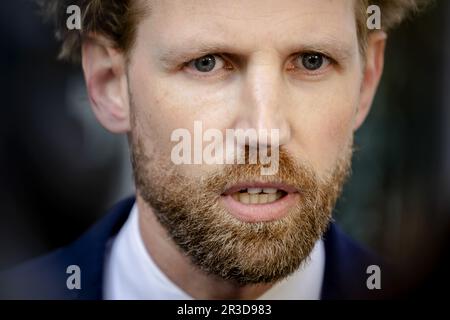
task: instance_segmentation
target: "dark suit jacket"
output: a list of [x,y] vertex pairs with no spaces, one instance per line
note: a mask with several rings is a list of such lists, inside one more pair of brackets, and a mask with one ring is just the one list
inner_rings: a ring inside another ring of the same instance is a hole
[[[102,294],[105,254],[108,240],[118,232],[127,219],[135,200],[133,197],[120,202],[101,220],[76,241],[65,247],[21,265],[3,273],[0,277],[0,294],[4,299],[102,299]],[[360,247],[340,231],[341,230],[332,222],[324,236],[324,240],[326,257],[324,278],[321,295],[321,299],[354,299],[379,297],[382,290],[367,290],[366,281],[369,276],[366,272],[368,265],[380,265],[380,261],[376,257]],[[70,274],[66,273],[69,265],[76,265],[80,267],[81,273],[81,289],[68,290],[66,282]]]

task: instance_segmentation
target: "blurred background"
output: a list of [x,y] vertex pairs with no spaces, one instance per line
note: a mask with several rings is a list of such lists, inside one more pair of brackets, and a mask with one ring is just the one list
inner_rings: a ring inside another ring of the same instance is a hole
[[[17,0],[2,3],[0,14],[0,34],[2,109],[0,123],[0,270],[69,243],[74,240],[119,200],[134,193],[126,137],[109,134],[96,121],[90,109],[80,67],[57,61],[58,48],[51,26],[43,24],[31,0]],[[445,272],[449,269],[450,229],[450,1],[437,0],[434,6],[412,22],[407,22],[389,36],[384,77],[372,110],[365,124],[357,134],[352,176],[336,209],[335,218],[346,232],[400,268],[412,296],[438,293],[433,289],[449,284]]]

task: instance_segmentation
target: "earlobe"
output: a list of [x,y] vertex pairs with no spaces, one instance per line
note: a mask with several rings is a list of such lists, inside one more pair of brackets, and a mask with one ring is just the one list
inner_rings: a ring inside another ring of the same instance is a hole
[[384,58],[387,35],[384,32],[380,31],[379,32],[375,32],[369,35],[368,44],[366,52],[366,61],[363,73],[363,78],[361,87],[359,104],[356,112],[354,124],[354,131],[356,131],[362,124],[366,118],[369,112],[380,80],[383,72],[384,64]]
[[125,59],[123,53],[114,48],[106,39],[99,37],[95,37],[85,40],[82,47],[82,65],[87,86],[88,93],[93,110],[100,123],[108,130],[115,133],[125,133],[130,131],[130,115],[128,95],[128,89]]

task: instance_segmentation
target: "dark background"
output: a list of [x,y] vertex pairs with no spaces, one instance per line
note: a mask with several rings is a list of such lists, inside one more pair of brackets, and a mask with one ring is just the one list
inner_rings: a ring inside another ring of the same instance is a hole
[[[2,108],[0,128],[0,270],[73,241],[118,200],[134,193],[126,139],[106,132],[96,121],[89,107],[80,67],[57,61],[58,45],[54,39],[51,26],[42,24],[32,1],[18,0],[1,3],[0,28]],[[412,22],[407,22],[389,36],[384,77],[370,115],[356,137],[357,152],[354,157],[353,174],[336,209],[335,218],[349,234],[393,263],[399,265],[402,274],[410,285],[422,293],[434,291],[435,286],[443,286],[448,259],[450,222],[450,1],[438,0],[434,6]]]

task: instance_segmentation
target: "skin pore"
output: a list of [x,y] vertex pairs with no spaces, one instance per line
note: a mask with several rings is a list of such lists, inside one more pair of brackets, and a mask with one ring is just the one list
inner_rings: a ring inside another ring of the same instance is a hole
[[[171,133],[178,128],[193,130],[194,121],[202,121],[204,128],[280,129],[280,145],[290,157],[284,168],[307,168],[310,175],[293,177],[291,183],[304,187],[309,177],[314,177],[314,187],[326,196],[320,198],[313,192],[310,199],[322,204],[323,209],[316,212],[299,203],[300,208],[279,224],[291,232],[300,230],[311,235],[309,241],[300,238],[291,246],[305,252],[294,261],[286,260],[286,270],[303,260],[323,231],[344,180],[350,162],[353,134],[366,118],[382,72],[385,38],[384,32],[371,33],[365,57],[360,54],[353,1],[329,0],[292,0],[206,1],[190,0],[186,1],[151,1],[151,13],[138,25],[135,46],[127,57],[100,35],[94,35],[83,44],[83,67],[93,110],[104,127],[113,132],[129,134],[138,189],[137,200],[141,235],[149,253],[160,269],[178,286],[193,297],[202,299],[257,298],[272,286],[277,279],[260,283],[242,282],[206,271],[207,266],[194,263],[188,248],[201,248],[194,240],[184,248],[173,236],[177,223],[164,223],[161,212],[174,213],[178,198],[185,200],[177,208],[187,209],[191,198],[198,202],[212,191],[201,182],[225,170],[219,165],[174,165],[169,161],[173,144],[170,140]],[[196,215],[204,215],[208,227],[216,221],[237,230],[246,235],[256,227],[237,222],[228,216],[219,221],[219,212],[226,217],[226,211],[211,193],[210,206]],[[240,279],[256,279],[259,273],[250,273],[252,263],[270,260],[243,252],[246,262],[240,266],[242,273],[254,276]],[[196,59],[212,54],[216,63],[209,73],[196,70]],[[319,54],[319,68],[310,70],[304,66],[316,61]],[[291,217],[297,213],[304,213],[311,223]],[[184,215],[199,223],[193,209]],[[277,223],[267,223],[267,233],[275,230]],[[281,254],[290,250],[273,246],[273,251]],[[289,175],[280,174],[278,178],[288,180]],[[236,244],[241,244],[240,235],[237,231]],[[181,178],[186,189],[178,187]],[[161,209],[155,213],[154,203]],[[217,213],[217,219],[207,219]],[[291,242],[281,238],[286,246]],[[316,55],[310,60],[308,54]]]

